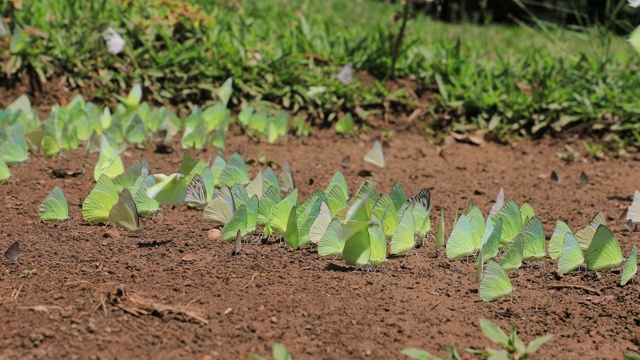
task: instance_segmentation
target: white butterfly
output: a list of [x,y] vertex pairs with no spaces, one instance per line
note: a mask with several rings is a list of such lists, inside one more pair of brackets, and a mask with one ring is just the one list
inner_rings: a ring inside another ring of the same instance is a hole
[[633,223],[640,223],[640,192],[636,190],[634,193],[634,196],[633,201],[627,212],[627,220],[632,222]]
[[126,44],[125,40],[111,27],[109,27],[106,34],[102,35],[104,39],[107,44],[108,51],[113,54],[117,54],[121,52],[124,48]]
[[628,0],[629,5],[632,7],[636,8],[640,6],[640,0]]
[[385,166],[384,155],[382,147],[380,141],[376,140],[371,150],[365,155],[364,160],[366,162],[376,166],[380,168],[384,168]]
[[354,63],[350,62],[344,66],[336,76],[339,81],[343,84],[345,85],[349,85],[352,81],[353,75],[353,64]]
[[505,189],[501,188],[494,204],[490,210],[489,217],[493,216],[503,207],[504,203],[504,190]]

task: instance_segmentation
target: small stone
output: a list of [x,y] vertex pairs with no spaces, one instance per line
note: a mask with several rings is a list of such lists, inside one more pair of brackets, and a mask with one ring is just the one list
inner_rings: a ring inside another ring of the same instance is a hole
[[221,240],[221,231],[218,229],[212,229],[208,231],[207,236],[208,240],[216,241]]
[[270,318],[270,321],[274,324],[278,323],[278,320],[276,316],[274,316]]

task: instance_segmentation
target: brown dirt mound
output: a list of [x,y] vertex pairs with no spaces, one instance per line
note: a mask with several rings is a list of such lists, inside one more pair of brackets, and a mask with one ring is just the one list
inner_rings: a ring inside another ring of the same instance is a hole
[[[352,270],[340,260],[320,258],[311,247],[291,252],[278,243],[261,244],[256,239],[245,245],[240,256],[230,256],[231,244],[206,239],[211,227],[199,212],[180,206],[162,209],[162,215],[142,220],[143,232],[133,234],[83,222],[80,206],[94,184],[92,171],[98,155],[86,156],[80,151],[49,159],[33,155],[28,164],[12,166],[13,182],[0,186],[1,210],[0,250],[18,239],[23,250],[19,265],[0,264],[0,317],[3,323],[0,339],[0,358],[245,358],[248,352],[268,355],[273,342],[282,342],[296,358],[352,359],[380,359],[401,358],[400,349],[419,346],[444,356],[443,344],[450,343],[459,348],[490,346],[478,327],[480,317],[491,319],[504,328],[515,324],[525,341],[550,332],[556,335],[535,358],[620,358],[625,351],[637,351],[640,344],[640,312],[638,280],[625,287],[618,287],[620,272],[575,272],[560,278],[555,273],[556,264],[549,259],[528,264],[511,276],[515,288],[514,297],[492,303],[481,302],[474,279],[475,269],[473,259],[449,261],[430,244],[405,257],[393,258],[377,271]],[[409,195],[429,186],[435,203],[432,222],[444,208],[448,234],[455,206],[464,208],[470,196],[487,213],[500,187],[504,187],[507,197],[532,204],[550,237],[557,218],[567,219],[573,230],[585,225],[596,212],[604,210],[626,256],[638,234],[626,232],[618,217],[638,185],[638,154],[626,159],[565,164],[553,154],[562,149],[561,144],[522,141],[515,146],[453,144],[444,150],[444,158],[418,133],[398,133],[389,140],[386,169],[375,169],[361,161],[370,145],[358,139],[341,139],[325,131],[305,140],[294,139],[278,145],[256,144],[237,134],[228,136],[226,155],[238,150],[245,158],[257,159],[262,152],[268,159],[291,164],[302,198],[327,185],[334,171],[343,170],[353,192],[365,178],[357,176],[361,169],[370,169],[379,191],[386,192],[398,181]],[[71,221],[60,225],[40,222],[37,207],[54,185],[62,186],[70,204]],[[183,150],[167,155],[129,148],[124,159],[127,166],[145,156],[154,172],[171,173],[178,168]],[[86,169],[78,177],[54,178],[49,169]],[[557,283],[593,287],[595,293],[576,288],[548,289]],[[589,174],[589,183],[581,188],[576,185],[581,170]],[[553,169],[560,174],[560,184],[551,184],[547,178]],[[351,168],[341,169],[341,158],[350,154]],[[38,271],[24,279],[19,276],[32,268]],[[207,160],[212,151],[192,155]],[[250,166],[253,175],[260,167]]]

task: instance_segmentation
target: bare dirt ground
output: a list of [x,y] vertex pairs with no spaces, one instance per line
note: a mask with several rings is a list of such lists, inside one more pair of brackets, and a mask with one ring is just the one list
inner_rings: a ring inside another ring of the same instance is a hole
[[[491,346],[479,329],[479,318],[488,318],[506,329],[514,324],[525,341],[550,332],[557,335],[534,356],[541,359],[620,359],[625,351],[640,352],[640,278],[625,287],[618,287],[620,272],[575,272],[560,278],[552,259],[526,265],[511,276],[515,296],[489,304],[481,301],[474,282],[475,268],[473,260],[447,260],[443,250],[434,250],[433,241],[406,257],[393,258],[377,271],[353,270],[339,260],[320,258],[311,246],[292,252],[277,243],[262,244],[256,239],[245,245],[241,254],[232,258],[230,243],[209,240],[206,233],[212,228],[199,212],[182,206],[162,208],[161,216],[142,219],[143,232],[134,234],[84,222],[80,206],[94,184],[92,172],[98,155],[86,155],[82,149],[49,160],[35,153],[27,164],[11,166],[13,181],[0,187],[0,252],[19,239],[22,250],[19,264],[0,264],[0,359],[63,358],[146,358],[243,359],[251,352],[268,356],[273,342],[282,342],[297,359],[380,359],[403,358],[399,351],[406,347],[421,347],[444,357],[444,343],[454,344],[463,354],[465,348]],[[487,213],[500,187],[505,189],[506,197],[532,204],[550,237],[557,219],[565,219],[575,231],[585,225],[596,212],[603,211],[626,256],[634,243],[639,243],[638,234],[626,231],[619,217],[639,185],[640,154],[633,148],[629,157],[602,161],[583,159],[567,164],[554,155],[565,143],[555,140],[524,141],[508,146],[489,143],[481,147],[458,143],[446,146],[442,157],[420,129],[398,130],[385,149],[387,169],[375,169],[361,160],[370,146],[368,136],[344,139],[327,130],[314,133],[309,139],[292,139],[277,145],[258,144],[239,134],[228,134],[225,155],[238,151],[247,160],[265,154],[268,160],[291,163],[302,200],[316,189],[324,189],[335,171],[343,171],[353,192],[366,178],[375,180],[379,191],[387,193],[395,181],[401,184],[409,195],[430,187],[435,208],[432,223],[444,208],[448,237],[455,207],[464,208],[470,198]],[[71,221],[61,224],[42,223],[38,216],[38,206],[55,184],[61,186],[69,201]],[[183,154],[176,139],[173,154],[164,155],[131,147],[124,155],[127,166],[144,157],[149,160],[153,172],[175,173]],[[44,92],[30,97],[44,118],[53,103],[65,103],[78,92],[68,90],[59,82],[44,83]],[[0,88],[0,108],[28,90],[22,83],[13,88]],[[85,170],[77,177],[56,178],[51,170]],[[581,170],[587,173],[590,181],[582,187],[577,184]],[[560,175],[560,184],[552,184],[548,178],[553,169]],[[343,170],[340,159],[350,154],[352,167]],[[192,154],[195,158],[208,159],[213,151]],[[573,285],[577,288],[549,289],[552,285]],[[361,170],[370,170],[372,176],[360,177]],[[263,167],[248,166],[252,175]],[[407,125],[400,119],[394,129]],[[579,139],[572,146],[582,150]]]
[[[147,358],[242,359],[250,352],[268,355],[273,342],[282,342],[297,359],[401,359],[400,349],[417,346],[444,356],[443,344],[450,343],[459,348],[490,346],[479,330],[479,318],[489,318],[504,328],[515,325],[525,341],[550,332],[556,336],[534,356],[541,359],[620,359],[624,351],[640,352],[640,279],[625,287],[619,287],[619,270],[600,273],[580,271],[561,277],[555,275],[556,263],[548,258],[538,263],[529,263],[511,276],[515,296],[491,303],[482,303],[476,289],[474,260],[446,260],[443,250],[435,251],[432,242],[406,257],[392,258],[377,271],[352,270],[340,260],[320,258],[311,246],[292,252],[277,243],[260,244],[257,239],[245,245],[240,256],[230,256],[231,244],[206,238],[211,227],[200,212],[182,206],[162,208],[161,216],[141,220],[144,230],[136,235],[83,221],[80,206],[94,184],[92,171],[98,155],[85,156],[82,149],[49,160],[35,154],[27,164],[12,166],[13,181],[0,187],[0,251],[19,239],[22,250],[19,264],[0,264],[0,359],[101,358]],[[602,161],[585,160],[567,164],[554,155],[563,145],[552,140],[522,141],[513,146],[453,144],[444,149],[444,157],[417,131],[398,132],[390,138],[386,151],[387,169],[375,169],[361,160],[371,144],[360,138],[342,139],[325,130],[307,139],[291,139],[280,145],[258,144],[239,134],[228,134],[226,155],[238,150],[246,160],[264,153],[267,159],[290,163],[303,200],[316,189],[325,187],[336,170],[343,171],[353,192],[366,179],[375,179],[379,192],[388,192],[394,182],[400,183],[408,194],[430,187],[435,207],[432,217],[434,225],[441,208],[445,210],[448,236],[455,207],[464,208],[470,197],[487,213],[500,187],[504,187],[507,198],[530,202],[543,222],[548,238],[558,218],[566,219],[575,231],[586,224],[597,211],[605,212],[626,256],[633,243],[640,242],[637,234],[626,231],[618,218],[639,185],[638,152],[627,158]],[[63,188],[69,202],[71,221],[61,224],[42,223],[38,216],[38,206],[55,184]],[[175,173],[183,153],[176,144],[174,153],[167,155],[131,148],[124,154],[126,166],[145,156],[154,172]],[[55,178],[49,169],[86,170],[77,177]],[[594,289],[549,289],[556,284],[578,285]],[[580,188],[577,184],[581,170],[587,173],[590,181]],[[548,177],[553,169],[560,175],[560,184],[551,184]],[[350,154],[352,167],[343,170],[340,159]],[[207,160],[213,151],[192,155]],[[365,178],[357,174],[365,168],[373,174]],[[37,270],[31,276],[20,278],[27,270]],[[261,167],[248,166],[253,176]]]

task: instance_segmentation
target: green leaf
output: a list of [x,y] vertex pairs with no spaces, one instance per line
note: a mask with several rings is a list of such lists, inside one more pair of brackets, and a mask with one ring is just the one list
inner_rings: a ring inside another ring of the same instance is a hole
[[507,350],[499,350],[487,358],[487,360],[509,360],[511,359]]
[[435,356],[424,350],[416,348],[406,348],[401,351],[401,354],[403,354],[413,359],[418,360],[440,360],[442,359],[436,356]]
[[[526,352],[521,355],[528,356],[529,356],[535,352],[543,345],[551,339],[555,335],[551,334],[547,334],[549,335],[542,336],[537,338],[530,342],[526,349]],[[637,359],[640,360],[640,357]]]
[[625,353],[624,355],[624,359],[627,360],[640,360],[640,355],[633,353]]
[[292,356],[290,354],[286,348],[280,343],[275,343],[273,346],[272,357],[273,355],[274,360],[293,360]]
[[480,319],[480,325],[481,329],[484,335],[494,342],[503,346],[508,347],[509,345],[509,338],[503,330],[499,328],[496,324],[486,319]]

